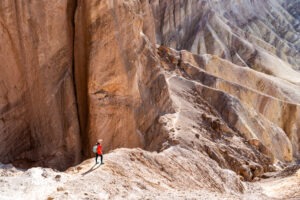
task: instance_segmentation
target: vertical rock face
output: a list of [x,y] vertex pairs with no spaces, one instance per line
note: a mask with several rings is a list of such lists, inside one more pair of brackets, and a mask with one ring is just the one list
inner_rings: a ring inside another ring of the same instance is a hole
[[167,88],[164,77],[159,71],[158,65],[158,61],[155,54],[155,39],[152,16],[149,5],[144,1],[123,1],[119,0],[93,1],[78,1],[75,22],[75,73],[79,107],[82,136],[84,143],[84,150],[86,155],[90,154],[90,147],[100,138],[104,139],[104,149],[108,150],[120,147],[144,147],[144,135],[157,117],[159,113],[169,110],[165,104],[168,104]]
[[73,61],[73,33],[72,20],[75,7],[74,1],[0,1],[0,58],[1,62],[0,85],[0,162],[12,162],[19,166],[27,167],[31,165],[39,165],[53,167],[61,169],[80,161],[80,142],[78,121],[74,91],[72,67]]
[[42,165],[63,169],[80,161],[82,154],[89,157],[91,146],[100,138],[104,139],[104,147],[105,151],[119,147],[145,147],[144,137],[150,127],[160,114],[171,110],[166,82],[158,67],[159,62],[155,50],[155,41],[154,22],[149,4],[145,1],[108,1],[68,1],[54,2],[42,1],[22,2],[5,1],[0,4],[1,14],[1,45],[0,54],[2,62],[0,105],[0,114],[1,141],[0,154],[1,162],[13,162],[19,166]]

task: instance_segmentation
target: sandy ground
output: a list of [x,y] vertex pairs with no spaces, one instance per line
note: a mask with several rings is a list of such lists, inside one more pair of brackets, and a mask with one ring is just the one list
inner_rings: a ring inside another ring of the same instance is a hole
[[256,183],[252,184],[259,188],[260,188],[260,192],[268,197],[275,199],[300,199],[300,170],[298,169],[299,170],[290,175],[286,177],[274,177],[267,179],[265,179]]
[[128,162],[125,155],[132,152],[121,150],[105,155],[105,165],[96,165],[92,159],[87,160],[77,166],[69,168],[66,172],[60,172],[47,168],[33,168],[26,170],[17,169],[10,165],[1,165],[0,174],[0,200],[21,199],[100,199],[241,199],[245,200],[272,199],[300,199],[300,169],[283,176],[277,176],[250,183],[243,182],[245,189],[244,193],[238,193],[233,191],[219,192],[212,187],[211,189],[199,186],[198,188],[191,185],[189,190],[189,183],[186,183],[186,187],[182,186],[177,187],[167,182],[168,177],[163,177],[159,175],[159,170],[156,174],[151,171],[151,165],[148,170],[146,165],[142,165],[138,162],[136,166]]

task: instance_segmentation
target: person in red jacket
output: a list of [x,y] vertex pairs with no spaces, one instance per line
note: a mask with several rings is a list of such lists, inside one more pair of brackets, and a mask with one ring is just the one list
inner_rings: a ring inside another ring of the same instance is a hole
[[101,164],[104,164],[103,161],[102,147],[102,143],[101,145],[102,140],[98,140],[97,145],[96,160],[96,164],[98,164],[98,161],[97,160],[99,155],[101,158]]

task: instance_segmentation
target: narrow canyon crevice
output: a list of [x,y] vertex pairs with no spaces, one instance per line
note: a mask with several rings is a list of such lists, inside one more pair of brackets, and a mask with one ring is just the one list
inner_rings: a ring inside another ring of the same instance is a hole
[[81,152],[83,157],[86,158],[86,152],[85,148],[87,148],[88,138],[88,133],[87,135],[88,127],[88,118],[89,120],[88,111],[88,90],[87,86],[88,82],[88,59],[87,54],[88,50],[86,46],[85,35],[83,27],[85,23],[85,18],[84,13],[79,11],[84,4],[80,0],[76,0],[76,8],[73,13],[73,25],[74,29],[73,48],[73,59],[74,63],[73,65],[74,83],[76,90],[76,96],[78,117],[80,128],[81,141],[82,147]]

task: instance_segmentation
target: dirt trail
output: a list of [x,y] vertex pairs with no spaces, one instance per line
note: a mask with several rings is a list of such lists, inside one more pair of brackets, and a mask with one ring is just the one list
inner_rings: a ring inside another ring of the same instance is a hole
[[241,199],[245,199],[274,200],[300,200],[300,165],[293,165],[285,168],[284,170],[275,172],[269,173],[264,174],[262,179],[258,181],[254,182],[247,183],[247,188],[246,192],[242,195]]
[[[141,153],[146,157],[150,155],[138,149],[134,150],[122,149],[106,155],[104,165],[95,165],[94,159],[87,160],[75,167],[70,168],[65,172],[59,172],[46,168],[33,168],[23,171],[15,168],[10,165],[1,165],[0,172],[0,200],[19,199],[122,199],[239,199],[243,200],[260,199],[264,200],[279,199],[300,199],[300,169],[296,169],[273,174],[271,178],[263,179],[256,182],[243,182],[244,193],[238,193],[233,191],[219,192],[209,182],[197,185],[181,182],[178,178],[174,180],[174,174],[178,174],[183,179],[187,176],[185,171],[169,171],[150,164],[151,160],[147,163],[139,156]],[[183,167],[187,169],[192,166],[184,165]]]

